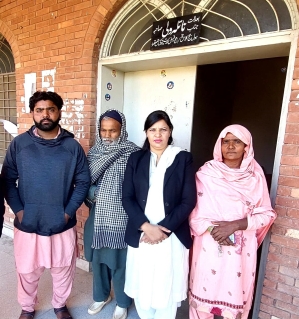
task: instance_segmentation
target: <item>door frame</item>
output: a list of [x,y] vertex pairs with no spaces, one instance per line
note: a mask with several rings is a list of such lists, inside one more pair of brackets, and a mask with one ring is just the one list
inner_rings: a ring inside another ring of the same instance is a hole
[[[98,86],[97,113],[101,114],[101,106],[102,94],[101,90],[102,82],[101,75],[102,66],[119,71],[123,73],[134,71],[140,71],[188,66],[193,65],[211,64],[268,58],[283,56],[289,57],[278,132],[274,162],[270,195],[272,205],[274,208],[277,194],[280,162],[282,154],[282,150],[285,133],[289,102],[291,91],[296,54],[299,30],[289,30],[243,37],[208,42],[202,43],[196,46],[150,52],[148,51],[103,58],[99,60],[98,69]],[[253,314],[252,319],[257,319],[259,314],[266,266],[271,234],[269,232],[264,240],[262,250],[255,296],[253,303]]]
[[[270,192],[270,196],[272,207],[275,207],[277,192],[279,174],[280,162],[282,155],[282,150],[284,142],[289,104],[292,86],[293,75],[295,64],[298,41],[298,30],[296,30],[293,37],[291,41],[288,64],[285,85],[279,125],[276,148],[274,162],[272,180]],[[270,244],[271,234],[269,230],[263,242],[263,243],[259,268],[258,278],[256,287],[255,298],[253,301],[253,310],[252,319],[258,319],[259,314],[262,295],[263,285],[265,275],[267,260],[268,253]]]

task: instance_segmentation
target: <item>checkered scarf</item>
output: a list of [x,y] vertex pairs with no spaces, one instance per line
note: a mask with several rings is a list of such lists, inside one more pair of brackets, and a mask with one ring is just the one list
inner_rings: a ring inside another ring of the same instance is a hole
[[[122,119],[121,133],[116,145],[104,145],[99,134],[101,124],[99,119],[96,141],[95,144],[89,151],[87,157],[91,176],[92,184],[96,184],[97,188],[95,193],[96,199],[96,203],[94,225],[94,230],[92,248],[99,249],[103,247],[107,247],[113,249],[127,248],[127,244],[124,241],[124,236],[127,223],[128,217],[123,208],[122,203],[122,185],[127,161],[131,153],[140,149],[135,144],[127,140],[128,135],[126,131],[126,121],[124,115],[116,109]],[[101,114],[100,118],[105,113],[115,109],[111,109]]]

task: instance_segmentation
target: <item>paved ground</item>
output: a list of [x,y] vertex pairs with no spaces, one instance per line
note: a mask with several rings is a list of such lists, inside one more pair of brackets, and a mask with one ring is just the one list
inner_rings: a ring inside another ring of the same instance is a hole
[[[17,283],[13,253],[13,244],[12,239],[4,235],[0,239],[0,298],[1,302],[0,309],[0,319],[18,319],[20,314],[21,310],[16,298],[16,291]],[[114,299],[111,303],[106,306],[99,314],[92,316],[87,313],[88,306],[92,301],[92,274],[77,268],[73,289],[67,304],[74,319],[111,319],[116,303]],[[39,283],[38,298],[39,302],[36,308],[36,319],[56,319],[51,305],[52,287],[50,273],[46,270]],[[188,305],[186,300],[179,309],[177,314],[176,319],[188,319]],[[136,312],[134,305],[132,305],[129,310],[127,319],[137,319],[139,318]]]

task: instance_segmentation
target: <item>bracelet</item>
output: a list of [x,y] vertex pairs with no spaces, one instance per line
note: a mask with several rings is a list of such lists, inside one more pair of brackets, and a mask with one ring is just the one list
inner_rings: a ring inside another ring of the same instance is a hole
[[210,226],[206,229],[211,233],[214,228],[214,226]]

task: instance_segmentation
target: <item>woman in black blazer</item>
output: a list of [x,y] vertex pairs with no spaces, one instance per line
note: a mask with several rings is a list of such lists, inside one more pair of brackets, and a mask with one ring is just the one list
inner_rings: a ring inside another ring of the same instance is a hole
[[171,145],[173,126],[167,114],[163,111],[155,111],[148,116],[145,122],[144,129],[146,133],[146,140],[142,150],[132,153],[128,161],[123,184],[123,205],[129,217],[125,235],[125,240],[129,245],[128,249],[125,290],[126,294],[135,299],[136,309],[141,319],[175,319],[177,308],[182,300],[186,299],[187,295],[188,259],[189,249],[192,243],[188,221],[188,217],[196,203],[196,190],[192,156],[190,153]]

